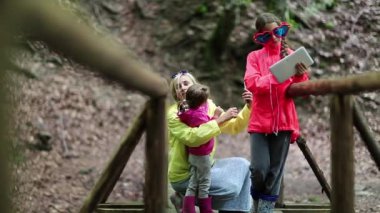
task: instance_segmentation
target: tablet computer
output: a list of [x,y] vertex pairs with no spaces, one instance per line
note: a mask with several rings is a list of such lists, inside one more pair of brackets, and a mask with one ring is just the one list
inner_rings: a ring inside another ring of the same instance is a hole
[[269,68],[272,73],[276,78],[279,83],[281,83],[285,81],[295,74],[296,70],[295,69],[295,65],[298,63],[302,63],[306,65],[306,67],[308,67],[314,63],[313,59],[310,56],[305,48],[306,47],[300,47],[295,51],[282,59],[274,64]]

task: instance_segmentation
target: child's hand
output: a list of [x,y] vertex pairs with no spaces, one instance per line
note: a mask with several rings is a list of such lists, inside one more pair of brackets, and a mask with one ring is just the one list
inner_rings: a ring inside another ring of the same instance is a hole
[[300,76],[309,71],[307,67],[302,63],[297,63],[295,67],[296,68],[296,72],[295,74],[296,76]]
[[237,117],[238,111],[236,107],[232,107],[230,108],[218,118],[216,120],[219,125],[220,125],[226,121],[227,121],[233,118]]
[[213,118],[215,118],[215,119],[220,117],[220,115],[225,111],[219,106],[215,109]]

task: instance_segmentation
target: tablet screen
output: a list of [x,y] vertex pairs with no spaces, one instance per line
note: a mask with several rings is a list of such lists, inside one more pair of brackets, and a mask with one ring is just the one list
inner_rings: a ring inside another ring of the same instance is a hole
[[301,47],[289,55],[274,64],[269,68],[272,73],[276,78],[279,83],[281,83],[285,81],[295,74],[296,70],[295,69],[295,65],[298,63],[302,63],[306,65],[306,67],[307,67],[313,64],[314,62],[304,47]]

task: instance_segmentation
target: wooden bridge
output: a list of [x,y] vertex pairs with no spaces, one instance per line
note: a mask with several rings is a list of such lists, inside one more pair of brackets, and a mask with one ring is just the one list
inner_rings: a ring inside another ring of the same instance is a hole
[[[130,54],[110,40],[94,35],[89,28],[78,23],[75,17],[47,0],[30,1],[12,0],[2,0],[0,4],[0,67],[5,71],[9,64],[5,55],[8,48],[12,48],[14,40],[13,36],[17,34],[20,29],[26,30],[30,35],[44,41],[53,48],[100,73],[105,77],[117,81],[126,88],[140,91],[151,98],[129,129],[126,136],[104,170],[101,176],[81,207],[80,212],[145,212],[150,213],[175,212],[167,207],[167,144],[166,109],[165,100],[168,93],[168,87],[165,79],[152,72],[144,65],[140,63]],[[331,205],[317,205],[289,204],[280,202],[276,212],[334,212],[354,213],[353,125],[357,128],[370,153],[378,168],[380,168],[380,149],[351,94],[376,90],[380,89],[380,71],[375,71],[360,75],[354,75],[337,79],[315,80],[291,85],[288,91],[288,95],[293,96],[334,94],[331,100],[331,140],[332,146],[331,157],[332,161],[331,188],[315,161],[304,139],[300,138],[297,142],[326,194],[331,201]],[[121,174],[127,162],[143,133],[146,132],[146,164],[144,198],[143,203],[127,204],[106,204],[107,199]],[[8,177],[6,167],[6,143],[0,143],[0,171],[1,191],[8,192]],[[0,209],[5,213],[10,212],[10,203],[5,192],[0,194]],[[0,110],[0,120],[2,124],[7,122],[6,104],[2,104]],[[0,141],[8,141],[7,127],[2,126],[0,134]],[[2,71],[0,80],[2,86],[6,85],[7,79],[6,73]],[[1,97],[5,97],[5,91],[3,87]]]

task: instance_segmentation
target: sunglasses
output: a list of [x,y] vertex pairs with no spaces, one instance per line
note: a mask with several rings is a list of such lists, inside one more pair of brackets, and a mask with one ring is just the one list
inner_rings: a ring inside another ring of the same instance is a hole
[[271,31],[266,31],[259,33],[255,33],[254,37],[253,38],[255,42],[261,44],[265,44],[271,39],[273,35],[279,38],[285,38],[290,28],[290,26],[288,23],[284,22],[282,22],[281,25],[275,28]]
[[187,70],[183,70],[179,71],[179,72],[172,75],[171,78],[172,79],[173,79],[181,75],[183,75],[189,73]]

